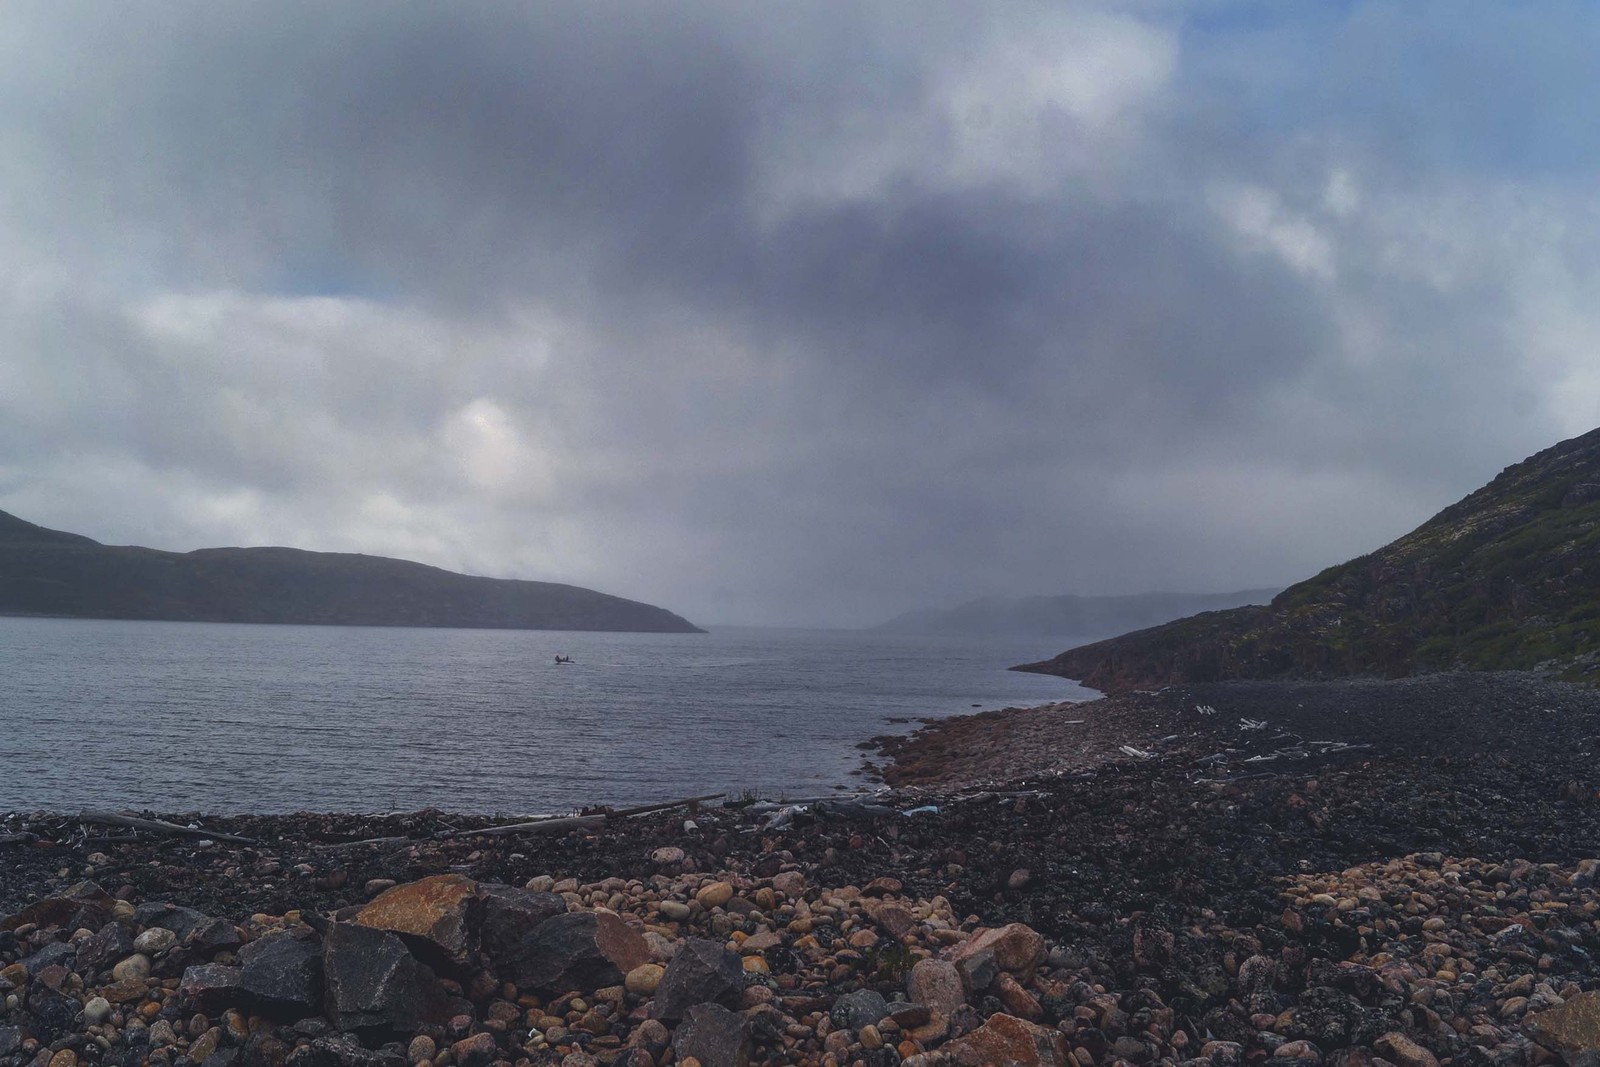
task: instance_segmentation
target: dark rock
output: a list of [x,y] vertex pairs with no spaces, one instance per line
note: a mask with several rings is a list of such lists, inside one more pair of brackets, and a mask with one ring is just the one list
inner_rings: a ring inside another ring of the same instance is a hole
[[379,1029],[411,1032],[426,1024],[444,1021],[447,998],[434,972],[414,958],[397,935],[371,928],[341,923],[331,927],[324,941],[323,958],[326,1010],[330,1019],[343,1030]]
[[240,1050],[240,1067],[284,1067],[291,1050],[285,1043],[268,1028],[263,1028],[249,1036]]
[[121,923],[111,922],[105,924],[95,933],[80,944],[77,950],[76,969],[88,979],[108,969],[116,962],[133,952],[133,937]]
[[697,1004],[716,1002],[730,1007],[737,1006],[746,983],[740,957],[727,949],[719,942],[701,938],[687,938],[667,966],[655,993],[651,1013],[654,1018],[671,1021],[684,1018],[689,1008]]
[[242,968],[215,964],[204,964],[190,967],[183,972],[178,991],[183,1002],[197,1011],[209,1014],[215,1014],[239,1001],[241,994],[240,985]]
[[30,995],[28,1004],[32,1017],[31,1033],[43,1043],[47,1044],[74,1031],[76,1017],[81,1007],[77,999],[42,990]]
[[185,950],[195,955],[207,958],[219,952],[238,948],[241,943],[238,927],[224,919],[213,917],[205,917],[183,935],[182,945]]
[[366,1049],[351,1037],[329,1035],[313,1039],[309,1044],[296,1049],[287,1058],[287,1067],[406,1067],[404,1055],[396,1052]]
[[485,1067],[497,1058],[498,1050],[492,1034],[480,1032],[453,1043],[450,1050],[455,1064],[459,1067]]
[[181,940],[200,923],[211,918],[203,913],[193,909],[162,902],[150,902],[136,907],[134,919],[137,925],[146,928],[156,927],[169,930]]
[[20,1048],[23,1040],[21,1028],[16,1026],[0,1026],[0,1057],[11,1055]]
[[483,908],[478,940],[481,950],[493,960],[515,955],[517,949],[543,922],[568,912],[565,898],[553,893],[542,893],[502,884],[479,884],[478,896]]
[[21,961],[31,977],[36,977],[50,966],[61,966],[69,968],[76,963],[76,949],[69,943],[57,942],[45,946]]
[[962,984],[969,994],[976,995],[988,989],[1001,972],[993,950],[981,950],[961,957],[954,963]]
[[881,994],[871,990],[861,990],[838,997],[830,1013],[831,1023],[836,1027],[858,1030],[865,1026],[875,1024],[889,1014],[889,1005]]
[[650,960],[649,948],[642,936],[609,911],[565,913],[545,920],[498,962],[519,986],[543,992],[588,991],[621,983],[627,972]]
[[677,1028],[672,1040],[672,1047],[679,1063],[690,1057],[697,1059],[703,1067],[748,1067],[752,1057],[753,1043],[749,1025],[742,1016],[715,1003],[704,1003],[690,1007],[684,1020]]
[[61,927],[71,930],[82,928],[96,931],[112,918],[114,899],[93,881],[83,881],[75,884],[60,894],[40,900],[16,913],[0,920],[0,930],[14,930],[26,924],[34,924],[43,927]]
[[268,935],[245,946],[238,955],[242,966],[239,987],[245,1001],[265,1014],[296,1018],[316,1013],[321,1007],[323,981],[321,947],[313,936],[283,932]]

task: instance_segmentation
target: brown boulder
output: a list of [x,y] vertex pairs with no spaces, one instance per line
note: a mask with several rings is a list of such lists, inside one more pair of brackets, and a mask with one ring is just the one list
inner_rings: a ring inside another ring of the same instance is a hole
[[912,968],[907,980],[907,994],[913,1003],[924,1005],[933,1011],[947,1016],[966,1003],[966,995],[962,980],[954,965],[945,960],[925,959],[916,963]]
[[354,920],[356,924],[399,934],[427,954],[454,964],[464,964],[468,959],[471,911],[478,901],[476,883],[460,874],[443,874],[396,886],[383,892],[359,911]]
[[1023,923],[1011,923],[1004,927],[993,929],[980,929],[954,949],[949,956],[950,961],[959,965],[962,960],[976,956],[986,951],[992,952],[999,971],[1030,977],[1045,956],[1045,943],[1042,936]]
[[1058,1030],[1046,1028],[1006,1014],[994,1014],[980,1027],[964,1037],[948,1044],[943,1051],[960,1055],[964,1049],[976,1053],[980,1062],[986,1064],[1018,1064],[1022,1067],[1069,1067],[1073,1064],[1066,1039]]
[[115,901],[102,887],[91,881],[81,881],[54,896],[44,898],[14,914],[0,920],[0,930],[14,930],[23,925],[32,924],[42,927],[84,928],[98,930],[111,920]]
[[1384,1034],[1374,1042],[1374,1047],[1382,1056],[1400,1067],[1439,1067],[1438,1061],[1433,1054],[1402,1033],[1396,1031]]
[[1577,1064],[1581,1057],[1586,1064],[1600,1062],[1600,1017],[1600,992],[1591,991],[1577,994],[1567,999],[1563,1005],[1545,1010],[1528,1017],[1524,1023],[1524,1031],[1537,1043],[1558,1054],[1569,1064]]

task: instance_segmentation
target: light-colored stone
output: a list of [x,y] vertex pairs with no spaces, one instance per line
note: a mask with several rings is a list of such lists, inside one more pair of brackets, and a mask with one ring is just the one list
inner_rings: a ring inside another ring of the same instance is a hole
[[628,992],[641,997],[648,997],[654,994],[664,972],[664,968],[654,963],[644,963],[630,970],[625,977],[625,987]]
[[115,965],[112,970],[112,976],[114,980],[119,981],[148,978],[151,972],[151,960],[144,954],[137,953],[126,958]]
[[133,943],[135,951],[151,957],[166,952],[177,944],[177,936],[173,931],[159,927],[153,927],[140,933]]
[[734,894],[733,888],[728,882],[716,881],[703,886],[696,892],[696,899],[700,904],[708,909],[726,905],[731,899]]

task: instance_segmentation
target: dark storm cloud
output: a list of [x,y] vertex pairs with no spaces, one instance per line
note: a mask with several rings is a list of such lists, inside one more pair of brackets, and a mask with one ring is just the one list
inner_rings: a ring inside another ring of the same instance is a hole
[[[1536,18],[1489,7],[1092,4],[874,5],[623,4],[410,6],[347,4],[14,5],[0,43],[0,342],[0,507],[106,538],[175,546],[259,540],[402,554],[488,573],[560,578],[660,601],[702,620],[868,621],[910,606],[983,594],[1254,586],[1304,575],[1394,536],[1524,453],[1590,426],[1600,385],[1587,354],[1596,303],[1594,149],[1584,116],[1592,18],[1579,7]],[[1482,69],[1497,70],[1498,96],[1475,89]]]

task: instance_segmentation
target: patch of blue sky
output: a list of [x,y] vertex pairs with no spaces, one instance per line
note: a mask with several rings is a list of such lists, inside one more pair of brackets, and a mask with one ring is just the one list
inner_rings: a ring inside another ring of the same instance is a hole
[[1387,0],[1327,0],[1307,2],[1241,1],[1198,5],[1186,12],[1179,27],[1183,59],[1179,76],[1189,97],[1264,133],[1303,131],[1329,134],[1372,149],[1407,169],[1450,169],[1519,178],[1591,173],[1600,157],[1600,123],[1593,122],[1594,56],[1600,53],[1600,3],[1391,2]]

